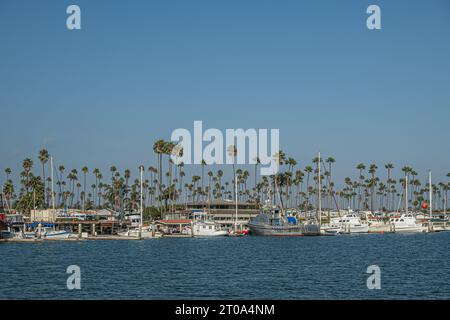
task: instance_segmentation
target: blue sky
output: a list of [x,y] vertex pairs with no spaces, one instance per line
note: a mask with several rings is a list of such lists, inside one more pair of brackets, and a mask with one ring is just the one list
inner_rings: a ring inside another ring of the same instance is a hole
[[[0,168],[11,167],[17,173],[24,157],[33,157],[37,164],[37,152],[45,146],[65,168],[98,167],[105,173],[113,163],[120,169],[156,164],[152,149],[153,142],[159,138],[168,139],[175,128],[193,128],[193,120],[202,120],[206,128],[280,128],[282,150],[299,160],[302,169],[320,149],[325,156],[332,155],[337,161],[335,172],[338,178],[355,175],[355,166],[358,162],[383,164],[392,161],[398,168],[407,163],[424,174],[430,168],[441,178],[450,170],[450,3],[444,0],[422,1],[205,1],[41,1],[1,0],[0,5]],[[82,31],[66,30],[66,7],[78,3],[82,12]],[[366,28],[366,8],[371,4],[380,5],[382,12],[382,30],[370,31]]]

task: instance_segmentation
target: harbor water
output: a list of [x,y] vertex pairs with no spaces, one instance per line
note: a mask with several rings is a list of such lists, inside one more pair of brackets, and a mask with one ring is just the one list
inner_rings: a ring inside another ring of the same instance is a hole
[[[296,237],[276,238],[254,237],[219,238],[182,238],[139,241],[100,241],[21,243],[0,243],[0,299],[264,299],[450,299],[450,232],[425,234],[410,234],[358,235],[327,237]],[[81,290],[67,290],[67,268],[72,265],[79,266],[81,277]],[[369,290],[367,286],[367,268],[374,265],[381,269],[381,290]]]

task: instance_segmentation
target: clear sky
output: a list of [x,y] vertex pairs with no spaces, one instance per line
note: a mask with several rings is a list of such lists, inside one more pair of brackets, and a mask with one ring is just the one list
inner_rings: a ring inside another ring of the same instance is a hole
[[[301,169],[321,150],[324,156],[332,155],[337,160],[335,172],[339,178],[355,175],[357,162],[376,163],[380,166],[392,161],[397,168],[407,164],[424,174],[430,168],[442,179],[450,168],[450,2],[445,0],[419,1],[347,1],[251,0],[93,1],[71,0],[38,1],[0,0],[0,154],[1,182],[4,167],[10,167],[17,173],[24,157],[33,157],[37,166],[37,152],[46,147],[65,168],[99,167],[105,174],[113,163],[121,170],[156,163],[152,148],[153,142],[160,138],[168,140],[175,128],[192,128],[194,120],[202,120],[207,128],[280,128],[282,150],[296,158]],[[66,7],[71,4],[80,5],[82,14],[82,31],[69,31],[66,27]],[[370,31],[366,28],[366,8],[371,4],[380,5],[382,12],[382,30]]]

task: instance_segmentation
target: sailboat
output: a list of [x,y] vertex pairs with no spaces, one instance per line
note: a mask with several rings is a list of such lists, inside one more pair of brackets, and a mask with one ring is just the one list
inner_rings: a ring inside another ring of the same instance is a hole
[[235,177],[235,216],[234,229],[229,232],[228,236],[233,237],[243,236],[245,235],[243,230],[241,229],[239,232],[238,227],[238,180],[236,175]]
[[143,166],[140,166],[140,221],[138,227],[131,228],[126,231],[120,232],[119,231],[118,235],[124,237],[128,237],[144,239],[152,239],[161,238],[162,234],[155,229],[157,228],[153,225],[145,226],[143,224],[143,170],[144,170]]

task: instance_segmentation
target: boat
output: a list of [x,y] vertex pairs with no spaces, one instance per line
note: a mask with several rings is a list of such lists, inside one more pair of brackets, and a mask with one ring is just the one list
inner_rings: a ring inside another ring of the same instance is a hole
[[[423,217],[416,216],[416,220],[422,218],[423,225],[427,226],[426,232],[439,232],[450,231],[448,224],[449,222],[446,216],[446,212],[444,210],[444,214],[437,217],[433,214],[433,192],[432,177],[432,173],[430,169],[429,174],[429,206],[428,204],[429,210],[429,216],[427,217],[421,216]],[[447,206],[445,201],[445,203],[445,209]],[[426,206],[422,208],[426,209]]]
[[208,219],[208,214],[204,211],[200,212],[193,212],[193,221],[191,231],[192,236],[197,237],[216,237],[227,236],[229,235],[228,231],[222,229],[219,224],[218,224],[213,221]]
[[332,219],[331,226],[340,228],[340,233],[347,234],[355,234],[368,233],[369,231],[369,226],[367,223],[363,223],[360,218],[355,214],[348,214],[341,217]]
[[369,226],[369,233],[378,233],[380,234],[392,232],[392,228],[390,223],[386,223],[384,219],[377,218],[373,217],[371,217],[367,219]]
[[423,226],[417,222],[416,217],[412,214],[403,214],[399,217],[393,218],[390,219],[390,223],[392,227],[392,231],[397,233],[410,232],[423,232]]
[[41,227],[41,228],[37,230],[36,235],[38,238],[51,239],[66,239],[72,236],[72,232],[68,230],[55,230],[54,228],[48,227]]
[[321,228],[321,234],[324,235],[337,235],[341,233],[341,228],[336,226],[326,225],[322,225]]
[[119,236],[127,237],[131,237],[145,239],[152,239],[161,238],[162,234],[156,230],[155,226],[151,225],[149,226],[144,226],[140,229],[139,227],[135,228],[130,228],[129,230],[121,232],[118,233]]
[[[321,198],[320,194],[321,190],[320,171],[320,154],[319,152],[318,171],[319,169],[318,198],[319,207],[317,212],[319,221],[317,224],[316,219],[311,218],[302,223],[299,222],[295,216],[285,214],[282,208],[279,208],[270,204],[270,200],[268,200],[261,210],[260,214],[253,219],[248,224],[249,230],[249,234],[255,236],[320,236],[321,234],[320,222],[321,216],[321,204],[320,200]],[[280,198],[278,203],[282,203]],[[275,193],[279,195],[276,189]],[[277,184],[275,184],[275,188],[277,188]]]
[[250,221],[248,225],[251,236],[303,236],[304,229],[302,224],[298,224],[297,222],[292,219],[288,219],[283,215],[281,209],[274,207],[270,208],[266,206],[259,215]]
[[[405,177],[405,213],[399,217],[395,217],[390,219],[390,224],[393,232],[400,233],[407,233],[424,232],[423,225],[418,223],[416,217],[412,214],[408,212],[408,174]],[[431,173],[430,178],[431,180]]]
[[135,214],[131,215],[132,218],[131,223],[132,228],[122,232],[118,232],[118,236],[134,238],[147,239],[154,239],[161,238],[162,234],[155,229],[157,228],[153,225],[145,226],[143,224],[143,173],[144,169],[143,166],[140,166],[140,218]]

